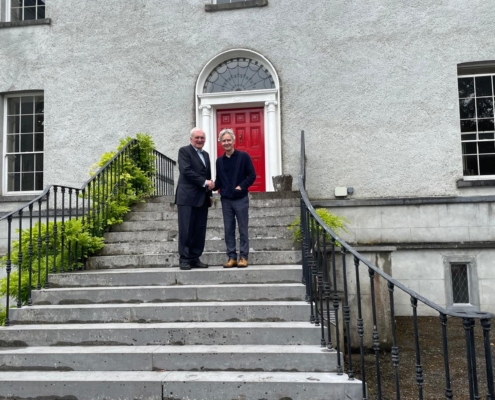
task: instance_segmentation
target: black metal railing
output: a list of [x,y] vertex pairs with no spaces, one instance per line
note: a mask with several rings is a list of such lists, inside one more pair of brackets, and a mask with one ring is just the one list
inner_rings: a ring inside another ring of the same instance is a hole
[[[305,142],[303,131],[301,137],[301,160],[299,180],[299,187],[301,198],[301,220],[303,272],[302,281],[306,287],[306,298],[310,306],[309,321],[321,327],[321,346],[337,351],[337,370],[339,374],[347,373],[350,380],[355,379],[357,369],[362,383],[362,398],[390,399],[413,398],[459,398],[480,399],[482,395],[487,399],[495,399],[494,391],[490,334],[492,314],[481,312],[450,312],[406,287],[369,261],[329,228],[314,210],[305,188],[306,178]],[[436,394],[425,397],[424,387],[429,378],[422,365],[422,355],[429,350],[421,346],[418,307],[422,302],[429,315],[438,315],[439,345],[439,357],[443,357],[440,368],[442,387],[433,389]],[[413,331],[410,337],[410,347],[415,359],[413,370],[402,370],[399,356],[401,348],[398,342],[395,308],[396,291],[409,298],[412,310]],[[460,330],[465,339],[463,347],[454,349],[465,356],[463,372],[469,396],[454,393],[452,381],[449,339],[448,326]],[[403,376],[414,377],[417,394],[413,396],[402,394]],[[385,361],[391,366],[389,373],[385,378],[381,372]],[[480,324],[481,333],[475,334],[474,326]],[[347,268],[350,260],[354,264],[352,268]],[[478,373],[478,368],[484,368],[484,373]],[[483,354],[477,358],[477,351]],[[389,390],[384,394],[384,386]]]
[[142,149],[137,140],[132,139],[79,188],[60,185],[49,185],[38,197],[1,218],[7,222],[7,253],[3,259],[6,269],[6,308],[5,325],[10,325],[9,312],[11,298],[15,299],[17,308],[32,304],[31,290],[34,289],[49,288],[49,273],[66,272],[84,269],[87,257],[102,243],[102,237],[112,224],[118,223],[134,202],[144,197],[172,195],[174,188],[174,166],[176,162],[157,151]]

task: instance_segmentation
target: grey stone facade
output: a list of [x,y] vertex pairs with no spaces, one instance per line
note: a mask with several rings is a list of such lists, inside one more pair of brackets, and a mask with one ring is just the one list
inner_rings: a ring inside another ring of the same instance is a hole
[[[221,53],[237,48],[263,55],[271,64],[279,77],[278,100],[281,173],[297,176],[299,167],[299,130],[306,130],[308,189],[311,199],[333,199],[335,186],[354,187],[353,199],[384,199],[495,196],[495,186],[458,188],[457,181],[463,181],[457,87],[457,67],[458,63],[495,59],[495,44],[493,40],[495,10],[489,2],[440,0],[433,2],[361,1],[357,2],[317,0],[313,1],[269,0],[258,7],[207,12],[208,0],[138,0],[130,2],[111,0],[105,2],[46,0],[46,20],[41,24],[20,26],[0,25],[0,117],[3,121],[5,95],[43,90],[45,98],[45,185],[55,183],[79,186],[87,178],[89,168],[104,152],[114,149],[119,139],[140,132],[151,133],[160,151],[175,159],[179,147],[186,143],[190,128],[201,123],[197,107],[196,85],[203,67]],[[460,243],[470,243],[470,248],[457,247],[456,254],[476,257],[481,309],[495,312],[495,296],[489,293],[493,257],[485,242],[495,243],[495,232],[492,220],[492,199],[481,202],[462,201],[455,204],[369,206],[328,208],[351,219],[348,239],[358,244],[397,245],[398,250],[392,253],[392,275],[405,280],[422,294],[446,306],[445,293],[438,291],[436,279],[444,279],[443,255]],[[434,271],[431,279],[416,280],[420,270],[410,266],[425,262]],[[446,243],[431,251],[418,243]],[[0,140],[4,141],[4,123],[0,125]],[[6,18],[2,0],[2,21]]]

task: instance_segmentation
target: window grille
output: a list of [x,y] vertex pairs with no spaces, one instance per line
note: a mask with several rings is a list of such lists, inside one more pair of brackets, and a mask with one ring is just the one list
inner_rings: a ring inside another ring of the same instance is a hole
[[36,95],[9,96],[6,100],[6,150],[5,154],[6,162],[7,192],[24,192],[41,191],[43,187],[44,141],[44,95]]
[[453,297],[453,304],[470,304],[469,287],[468,268],[467,264],[462,263],[452,263],[451,266],[452,293]]

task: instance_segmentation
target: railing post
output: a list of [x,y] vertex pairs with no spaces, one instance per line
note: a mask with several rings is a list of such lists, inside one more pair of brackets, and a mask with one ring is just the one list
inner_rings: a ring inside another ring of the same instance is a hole
[[28,208],[29,210],[29,243],[28,248],[29,266],[28,289],[28,298],[27,305],[30,306],[32,305],[32,286],[33,252],[33,226],[32,222],[33,214],[33,203],[31,203]]
[[22,289],[22,265],[23,261],[22,242],[22,223],[23,211],[22,209],[18,212],[19,218],[19,225],[18,254],[18,287],[17,304],[17,308],[22,308],[22,301],[21,297]]
[[6,312],[5,327],[10,325],[9,313],[10,305],[10,280],[12,264],[11,259],[11,239],[12,219],[11,215],[7,217],[8,226],[7,239],[7,250],[6,273],[6,297],[5,295],[6,301]]
[[375,355],[375,364],[377,380],[377,384],[378,398],[381,399],[382,397],[381,377],[380,358],[380,346],[378,329],[377,324],[376,302],[375,293],[375,286],[374,279],[375,273],[373,269],[369,268],[368,269],[370,281],[371,297],[372,307],[373,329],[372,338],[373,336],[373,348]]
[[337,288],[336,262],[335,258],[336,250],[336,240],[332,236],[332,249],[331,266],[333,275],[333,304],[335,320],[336,328],[336,334],[337,366],[337,371],[338,375],[343,375],[343,369],[341,357],[341,348],[339,326],[339,302]]
[[49,254],[50,250],[49,241],[50,237],[49,226],[49,202],[50,194],[49,190],[46,194],[46,220],[45,243],[45,281],[44,288],[49,288]]
[[58,231],[57,222],[57,186],[54,186],[54,212],[53,233],[53,263],[52,272],[53,274],[57,273],[56,263],[57,255],[57,229]]
[[343,281],[344,291],[344,303],[343,307],[344,321],[346,329],[347,348],[348,356],[347,354],[348,364],[348,374],[349,380],[354,380],[354,375],[352,361],[352,349],[351,340],[350,317],[350,311],[348,295],[347,271],[346,262],[346,249],[341,246],[342,264]]
[[395,381],[396,399],[399,400],[400,398],[399,370],[399,349],[397,345],[396,324],[395,317],[394,294],[394,285],[392,282],[388,282],[388,286],[390,305],[391,324],[392,336],[392,350],[391,348],[392,363],[394,370]]
[[417,310],[418,300],[412,296],[410,300],[411,301],[411,305],[413,309],[414,338],[416,361],[415,369],[416,367],[416,380],[418,387],[418,395],[420,400],[424,399],[423,398],[423,385],[424,381],[423,376],[423,371],[421,361],[420,349],[419,340],[418,321]]
[[452,399],[453,397],[451,383],[448,350],[447,324],[447,317],[444,313],[440,313],[440,318],[442,330],[442,341],[444,362],[445,378],[445,395],[446,399]]
[[357,301],[358,308],[357,329],[360,345],[360,364],[361,368],[362,390],[362,396],[363,400],[367,400],[366,372],[365,369],[365,364],[364,337],[364,330],[362,312],[362,305],[361,294],[360,279],[359,268],[360,262],[358,258],[354,255],[354,262],[356,274]]
[[494,389],[493,374],[493,370],[491,350],[490,335],[491,323],[490,319],[486,318],[480,321],[483,331],[484,344],[485,358],[486,369],[487,385],[488,392],[487,399],[491,400],[495,399]]
[[478,399],[479,397],[478,391],[477,376],[476,356],[474,342],[474,333],[473,329],[474,325],[474,320],[471,318],[463,318],[463,326],[465,330],[466,349],[467,357],[468,371],[469,383],[470,399]]

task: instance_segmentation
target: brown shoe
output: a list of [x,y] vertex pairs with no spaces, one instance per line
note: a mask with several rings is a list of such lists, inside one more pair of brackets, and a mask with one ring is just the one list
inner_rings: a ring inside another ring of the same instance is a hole
[[232,268],[237,266],[238,265],[236,260],[234,259],[229,259],[228,262],[227,262],[222,266],[225,268]]
[[237,267],[240,268],[246,268],[248,265],[248,260],[242,257],[241,258],[237,264]]

